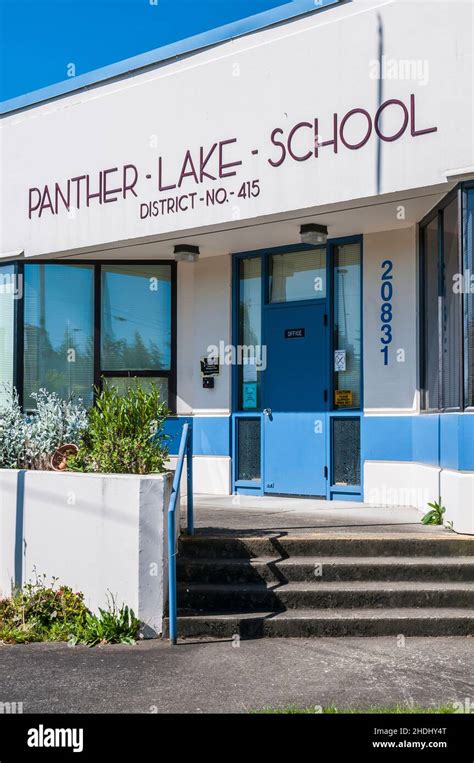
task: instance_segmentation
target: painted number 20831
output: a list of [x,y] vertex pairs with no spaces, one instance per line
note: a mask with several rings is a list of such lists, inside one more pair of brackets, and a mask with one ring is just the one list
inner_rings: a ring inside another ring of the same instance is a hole
[[384,361],[384,365],[387,366],[389,359],[389,346],[393,339],[392,330],[393,308],[392,304],[393,292],[393,277],[392,272],[394,263],[390,260],[385,260],[381,266],[382,270],[380,294],[381,296],[381,309],[380,313],[381,327],[381,340],[382,347],[380,351],[383,355]]

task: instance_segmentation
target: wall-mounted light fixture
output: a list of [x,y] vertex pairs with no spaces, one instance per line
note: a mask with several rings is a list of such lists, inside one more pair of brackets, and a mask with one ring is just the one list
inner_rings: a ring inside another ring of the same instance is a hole
[[178,262],[196,262],[199,258],[200,251],[199,247],[191,245],[183,244],[179,244],[174,247],[174,259]]
[[300,226],[300,235],[302,243],[306,244],[319,245],[327,243],[328,233],[327,226],[313,223],[305,224]]

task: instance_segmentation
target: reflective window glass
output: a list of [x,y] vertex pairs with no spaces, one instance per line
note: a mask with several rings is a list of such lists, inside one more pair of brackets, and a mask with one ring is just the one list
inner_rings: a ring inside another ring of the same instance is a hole
[[[361,394],[361,266],[360,247],[359,242],[334,247],[334,350],[344,352],[341,370],[334,371],[334,391],[347,391],[349,395],[341,396],[335,395],[334,407],[360,408]],[[344,399],[344,405],[337,402]]]
[[88,406],[92,403],[93,371],[93,266],[85,265],[27,264],[25,268],[24,283],[24,409],[30,410],[35,408],[35,400],[30,396],[41,388],[45,388],[65,399],[75,396],[83,399]]
[[101,271],[102,308],[101,323],[101,369],[109,371],[118,370],[169,370],[171,366],[171,305],[172,297],[171,266],[164,264],[136,265],[128,264],[102,266]]
[[270,270],[269,299],[270,303],[277,303],[308,300],[326,297],[326,248],[322,247],[311,250],[307,250],[271,255],[269,264]]

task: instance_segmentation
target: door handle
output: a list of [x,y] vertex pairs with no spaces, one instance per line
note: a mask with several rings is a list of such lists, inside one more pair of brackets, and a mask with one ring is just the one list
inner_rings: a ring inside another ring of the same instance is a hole
[[263,414],[266,416],[271,417],[272,415],[272,409],[270,408],[266,408],[263,410]]

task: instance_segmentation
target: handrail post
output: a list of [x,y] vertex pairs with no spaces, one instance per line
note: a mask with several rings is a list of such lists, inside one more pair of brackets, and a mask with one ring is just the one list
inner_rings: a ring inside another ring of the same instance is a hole
[[176,504],[179,491],[185,455],[187,459],[188,511],[188,530],[192,536],[194,532],[192,489],[192,431],[190,423],[185,423],[183,428],[168,509],[168,535],[167,539],[168,551],[168,598],[169,620],[169,637],[172,644],[177,645],[177,587],[176,564]]
[[169,639],[173,645],[177,645],[177,595],[176,572],[176,553],[175,522],[175,514],[173,510],[168,513],[168,571],[169,593]]
[[186,449],[187,461],[187,530],[189,535],[194,535],[193,495],[193,431],[192,424],[190,421],[188,432],[187,451]]

